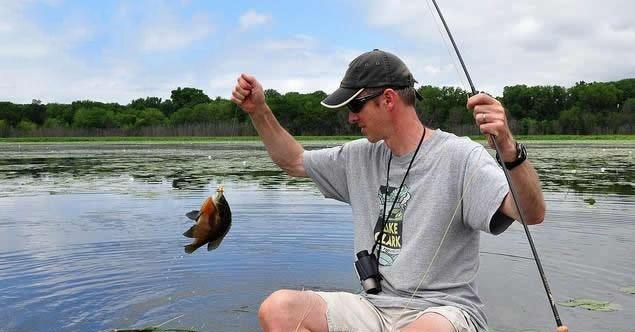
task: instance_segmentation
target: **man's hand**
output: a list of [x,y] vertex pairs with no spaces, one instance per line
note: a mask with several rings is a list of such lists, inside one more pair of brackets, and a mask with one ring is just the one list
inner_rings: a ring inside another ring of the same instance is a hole
[[237,79],[237,84],[232,92],[231,100],[247,113],[252,114],[264,108],[265,102],[264,92],[261,84],[252,76],[242,73]]
[[495,147],[489,135],[495,135],[497,144],[501,150],[501,156],[504,161],[509,162],[515,160],[517,153],[515,143],[508,125],[505,110],[499,101],[485,93],[480,93],[469,98],[467,104],[467,108],[472,109],[477,124],[480,130],[483,134],[488,135],[488,141],[491,148]]

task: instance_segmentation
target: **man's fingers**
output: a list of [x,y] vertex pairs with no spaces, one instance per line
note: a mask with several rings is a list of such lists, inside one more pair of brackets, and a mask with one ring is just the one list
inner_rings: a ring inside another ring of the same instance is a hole
[[246,96],[245,94],[242,94],[235,90],[232,93],[232,98],[237,100],[241,102],[241,104],[244,100]]
[[244,88],[249,89],[253,88],[256,84],[257,82],[255,77],[247,74],[246,73],[242,73],[239,78],[239,82],[240,84],[242,79],[243,83],[247,85],[247,86],[241,84]]
[[478,125],[479,124],[499,122],[503,124],[505,123],[505,119],[502,115],[495,113],[490,113],[482,112],[484,113],[479,113],[475,114],[475,119]]
[[496,105],[501,103],[499,101],[487,94],[483,93],[479,93],[479,94],[473,96],[468,99],[467,104],[467,108],[472,109],[478,105]]
[[237,86],[241,87],[241,88],[246,90],[250,90],[252,89],[252,85],[241,77],[240,76],[237,80],[238,84]]
[[243,96],[246,96],[250,94],[251,93],[251,89],[247,89],[240,86],[240,84],[239,84],[235,87],[234,91],[237,92]]
[[494,123],[484,123],[479,126],[480,132],[486,135],[493,135],[498,136],[499,131],[497,130],[501,127],[498,124]]
[[240,100],[235,97],[232,96],[231,99],[231,101],[238,105],[241,105],[243,101],[244,100]]

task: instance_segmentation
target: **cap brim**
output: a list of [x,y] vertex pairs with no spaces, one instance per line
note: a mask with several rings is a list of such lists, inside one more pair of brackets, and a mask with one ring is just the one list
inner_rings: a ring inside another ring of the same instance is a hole
[[324,107],[331,108],[339,108],[344,106],[349,103],[349,102],[360,94],[364,89],[364,88],[357,89],[345,88],[340,87],[334,92],[330,95],[325,98],[321,103]]

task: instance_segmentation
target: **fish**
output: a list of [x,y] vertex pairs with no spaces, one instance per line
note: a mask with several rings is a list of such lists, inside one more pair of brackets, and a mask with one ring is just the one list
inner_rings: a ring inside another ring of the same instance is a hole
[[185,213],[187,217],[195,222],[195,225],[182,234],[186,237],[194,239],[192,242],[184,247],[185,252],[190,254],[203,245],[208,244],[207,249],[209,251],[218,248],[224,238],[230,230],[232,218],[229,205],[224,195],[224,189],[221,185],[217,190],[215,195],[207,197],[202,204],[200,210],[195,210]]

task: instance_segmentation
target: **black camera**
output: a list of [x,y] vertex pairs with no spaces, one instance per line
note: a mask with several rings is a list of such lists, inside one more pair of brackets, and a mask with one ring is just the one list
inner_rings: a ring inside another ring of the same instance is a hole
[[369,294],[376,294],[381,292],[380,277],[377,258],[374,254],[369,254],[368,250],[364,250],[356,253],[357,259],[355,263],[355,267],[358,275],[360,279],[361,284],[365,292]]

